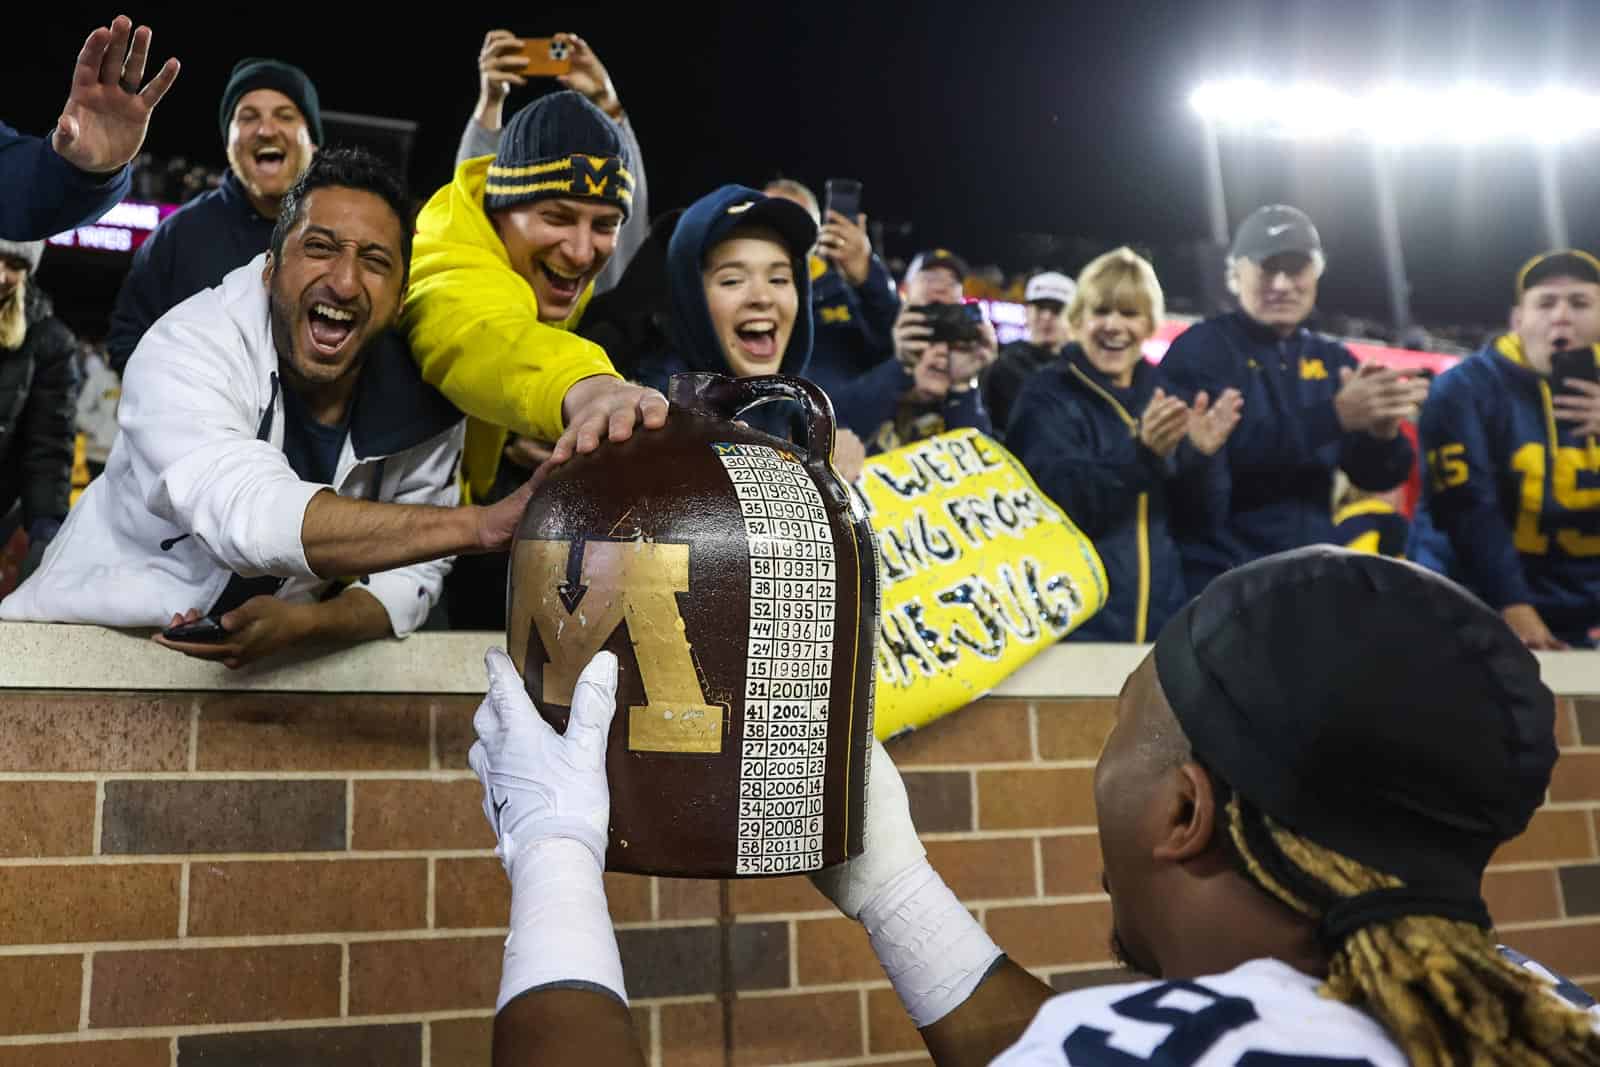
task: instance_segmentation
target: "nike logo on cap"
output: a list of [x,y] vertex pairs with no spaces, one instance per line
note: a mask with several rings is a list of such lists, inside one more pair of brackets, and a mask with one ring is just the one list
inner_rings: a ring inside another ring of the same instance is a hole
[[1275,237],[1293,227],[1293,223],[1289,224],[1281,224],[1277,226],[1269,227],[1267,231],[1268,236]]

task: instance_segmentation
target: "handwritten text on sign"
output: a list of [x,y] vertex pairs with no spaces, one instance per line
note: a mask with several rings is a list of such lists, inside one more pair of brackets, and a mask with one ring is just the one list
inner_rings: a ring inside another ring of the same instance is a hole
[[1036,486],[1020,463],[996,443],[975,430],[957,430],[867,460],[858,486],[880,545],[883,599],[877,655],[876,730],[880,738],[918,727],[971,702],[1099,610],[1107,593],[1103,568],[1090,542]]

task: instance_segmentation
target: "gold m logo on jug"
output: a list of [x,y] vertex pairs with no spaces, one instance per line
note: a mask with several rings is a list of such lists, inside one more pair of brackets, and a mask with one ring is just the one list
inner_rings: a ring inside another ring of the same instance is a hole
[[520,586],[539,590],[545,605],[535,612],[521,611],[510,620],[511,653],[520,672],[528,676],[527,652],[534,625],[548,660],[540,667],[542,702],[569,707],[578,676],[591,659],[625,623],[646,696],[645,703],[627,707],[627,746],[635,752],[720,753],[726,709],[706,701],[675,594],[689,591],[689,545],[643,541],[551,541],[530,539],[517,542],[512,565]]

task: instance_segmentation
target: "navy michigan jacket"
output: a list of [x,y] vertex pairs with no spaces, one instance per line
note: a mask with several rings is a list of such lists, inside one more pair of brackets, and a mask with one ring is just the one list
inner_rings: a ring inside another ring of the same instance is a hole
[[1184,442],[1173,456],[1161,458],[1137,440],[1136,421],[1159,383],[1157,369],[1140,359],[1130,387],[1120,390],[1090,364],[1076,343],[1068,345],[1056,361],[1034,374],[1018,398],[1005,441],[1041,487],[1093,541],[1105,567],[1110,593],[1105,607],[1071,635],[1070,640],[1133,642],[1150,641],[1187,600],[1182,561],[1169,529],[1172,514],[1179,511],[1194,528],[1219,520],[1226,509],[1226,467],[1219,457],[1206,457]]
[[1335,542],[1331,495],[1335,469],[1343,469],[1357,488],[1372,491],[1389,490],[1407,478],[1416,456],[1404,434],[1384,442],[1364,432],[1344,432],[1333,406],[1342,368],[1355,368],[1358,362],[1343,344],[1302,327],[1285,339],[1240,312],[1214,317],[1190,327],[1174,340],[1160,367],[1176,393],[1188,400],[1203,389],[1213,400],[1228,386],[1239,390],[1243,398],[1242,418],[1224,449],[1231,484],[1228,513],[1223,523],[1195,529],[1184,523],[1176,532],[1192,596],[1223,571],[1267,555],[1306,545]]

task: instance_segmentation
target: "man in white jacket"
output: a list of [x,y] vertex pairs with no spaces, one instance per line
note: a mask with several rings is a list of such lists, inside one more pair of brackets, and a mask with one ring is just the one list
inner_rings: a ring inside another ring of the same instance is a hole
[[426,619],[454,555],[507,548],[533,484],[489,508],[458,508],[457,470],[464,436],[460,414],[421,375],[392,326],[405,296],[412,236],[399,184],[376,159],[356,151],[320,153],[286,198],[268,252],[171,310],[148,331],[128,363],[119,415],[121,431],[102,477],[91,484],[50,547],[38,572],[0,605],[0,618],[141,627],[213,618],[226,633],[211,643],[158,641],[181,652],[237,667],[305,640],[356,641],[410,633]]

